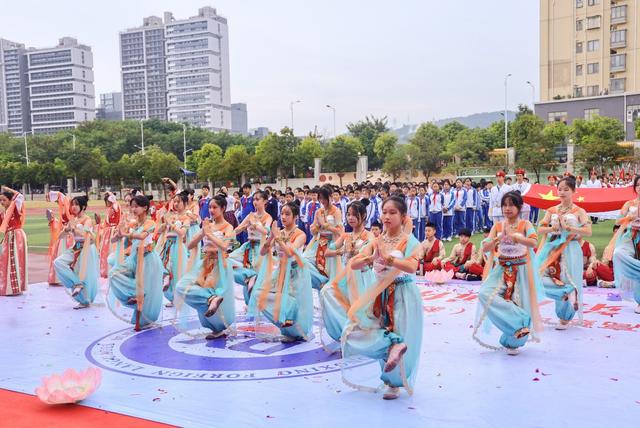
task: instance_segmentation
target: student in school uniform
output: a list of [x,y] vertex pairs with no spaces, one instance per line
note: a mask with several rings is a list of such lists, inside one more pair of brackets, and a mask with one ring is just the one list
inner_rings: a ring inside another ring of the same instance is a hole
[[429,222],[435,226],[436,231],[435,235],[438,240],[442,239],[442,224],[443,218],[442,213],[442,209],[444,201],[444,197],[440,191],[438,183],[433,183],[432,188],[432,196],[430,197],[428,206],[429,214],[428,216]]
[[455,196],[450,184],[449,180],[445,179],[443,183],[443,189],[442,193],[443,199],[443,206],[442,211],[443,215],[442,234],[442,241],[451,241],[453,234],[453,226],[454,212]]
[[419,220],[418,224],[419,230],[419,234],[418,239],[422,242],[425,237],[425,228],[427,221],[429,217],[429,198],[427,194],[426,190],[424,186],[420,186],[418,191],[419,211]]
[[419,213],[419,202],[417,197],[415,188],[411,188],[409,191],[409,195],[406,199],[407,211],[407,215],[411,220],[413,224],[413,234],[417,239],[419,235],[418,229]]
[[464,188],[466,192],[465,215],[465,227],[473,233],[475,229],[475,214],[477,202],[477,194],[476,190],[473,186],[470,178],[466,178],[464,184]]

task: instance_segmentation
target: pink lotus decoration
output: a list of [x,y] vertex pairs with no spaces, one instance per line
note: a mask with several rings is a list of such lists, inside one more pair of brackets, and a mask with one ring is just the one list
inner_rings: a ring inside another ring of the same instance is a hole
[[43,378],[42,385],[35,390],[36,394],[41,401],[47,404],[66,404],[79,402],[84,399],[95,391],[101,383],[102,373],[100,369],[90,367],[86,370],[79,373],[72,369],[68,369],[61,375],[55,374],[47,378]]
[[451,271],[443,270],[433,270],[435,271],[426,272],[424,276],[426,280],[436,284],[444,284],[453,278],[455,272]]

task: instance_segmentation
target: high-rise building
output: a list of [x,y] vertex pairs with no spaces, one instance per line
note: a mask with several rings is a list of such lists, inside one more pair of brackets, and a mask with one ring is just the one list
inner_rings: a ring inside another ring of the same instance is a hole
[[0,38],[0,132],[9,132],[15,135],[20,135],[31,130],[28,92],[27,69],[27,64],[25,54],[26,50],[24,45],[6,40]]
[[230,98],[229,53],[227,19],[216,14],[215,8],[205,7],[198,10],[198,15],[182,20],[176,20],[170,12],[164,12],[164,19],[157,17],[145,18],[142,27],[130,29],[120,33],[121,61],[124,119],[142,119],[155,118],[178,122],[184,122],[211,130],[230,130],[232,126]]
[[637,117],[640,111],[640,58],[637,54],[640,44],[638,9],[638,2],[633,0],[540,0],[540,103],[536,104],[536,114],[548,121],[563,121],[568,123],[577,118],[590,118],[596,115],[615,117],[624,122],[628,139],[633,138],[633,126],[627,125]]
[[53,133],[62,130],[75,128],[79,122],[95,120],[95,99],[92,50],[89,46],[79,44],[75,38],[65,37],[60,40],[58,45],[52,48],[34,49],[29,49],[26,54],[27,58],[31,121],[31,127],[34,134],[43,133]]
[[123,115],[122,102],[122,92],[112,92],[110,93],[100,94],[100,103],[96,111],[96,118],[99,119],[115,121],[122,120]]
[[143,19],[143,26],[129,29],[120,33],[120,53],[124,119],[143,119],[156,118],[162,120],[167,120],[166,87],[166,75],[164,25],[162,18],[152,16]]
[[165,24],[167,67],[167,95],[168,117],[169,121],[184,122],[214,131],[230,130],[232,125],[231,118],[228,31],[226,18],[219,16],[213,7],[204,7],[198,10],[198,15],[184,20],[176,20]]
[[244,103],[235,103],[231,105],[231,111],[232,133],[244,135],[248,135],[248,120],[247,105]]

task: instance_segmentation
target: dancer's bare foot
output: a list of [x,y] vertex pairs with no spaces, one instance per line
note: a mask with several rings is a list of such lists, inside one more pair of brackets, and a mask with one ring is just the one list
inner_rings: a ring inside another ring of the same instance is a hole
[[390,372],[396,368],[405,352],[407,351],[407,345],[403,343],[398,343],[400,344],[395,344],[391,346],[387,360],[387,361],[384,367],[384,372]]
[[210,317],[214,315],[217,311],[219,307],[223,300],[223,298],[218,296],[211,298],[209,302],[209,307],[208,309],[205,313],[205,317]]
[[174,306],[173,302],[169,302],[165,304],[165,307],[168,308],[174,307]]
[[515,356],[519,354],[519,348],[506,348],[506,353],[511,356]]
[[516,339],[520,339],[530,334],[530,330],[528,328],[524,327],[516,332],[514,335]]
[[564,330],[568,329],[569,325],[569,321],[565,320],[560,320],[559,325],[558,323],[555,327],[556,330]]
[[163,292],[169,291],[168,290],[170,286],[170,277],[167,275],[166,274],[163,278]]
[[80,304],[76,305],[73,309],[79,310],[80,309],[88,308],[90,306],[87,304]]
[[398,387],[394,387],[388,386],[386,391],[383,396],[384,401],[385,400],[394,400],[398,398],[400,392],[400,388]]
[[226,337],[226,333],[223,331],[224,332],[219,332],[217,333],[213,332],[209,334],[204,338],[207,340],[214,340],[222,337]]
[[75,285],[72,291],[72,292],[71,296],[74,297],[78,296],[81,292],[83,288],[83,286],[79,284],[77,285]]
[[640,314],[640,303],[635,309],[634,311],[636,314]]

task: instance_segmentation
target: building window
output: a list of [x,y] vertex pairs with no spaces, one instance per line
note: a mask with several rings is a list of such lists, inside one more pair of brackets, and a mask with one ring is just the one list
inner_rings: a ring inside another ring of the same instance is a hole
[[86,78],[86,72],[84,69],[82,72],[82,77],[85,78]]
[[583,21],[584,20],[580,19],[576,21],[576,31],[582,31],[583,29]]
[[548,122],[564,122],[566,123],[568,116],[567,112],[565,111],[561,111],[563,112],[552,112],[548,113]]
[[583,65],[579,64],[580,65],[576,65],[576,76],[582,76],[583,72]]
[[622,5],[620,6],[615,6],[611,8],[611,19],[612,23],[619,23],[626,22],[627,12],[627,5]]
[[613,78],[615,79],[610,79],[610,93],[615,93],[624,92],[625,88],[626,78]]
[[620,71],[625,70],[626,66],[626,54],[616,54],[618,55],[613,55],[611,56],[611,60],[610,67],[611,71]]
[[588,109],[585,109],[584,112],[584,119],[586,120],[590,120],[599,115],[599,108],[592,108]]
[[600,28],[601,24],[601,17],[602,16],[599,15],[595,16],[587,17],[587,29],[591,29]]
[[579,86],[575,86],[574,89],[574,97],[576,98],[583,97],[583,87]]
[[598,74],[599,72],[599,63],[595,62],[597,63],[591,63],[587,64],[587,74]]
[[598,0],[588,0],[588,4],[589,6],[593,6],[598,4],[601,2]]
[[611,47],[613,48],[618,47],[622,47],[626,46],[626,30],[617,30],[611,32]]
[[587,42],[587,51],[590,52],[595,52],[599,50],[599,39],[595,39],[597,40],[591,40]]
[[576,42],[576,53],[582,53],[583,51],[583,42]]
[[592,86],[587,86],[587,96],[598,96],[599,94],[599,85],[590,85]]
[[583,7],[583,0],[576,0],[576,8],[579,8]]

